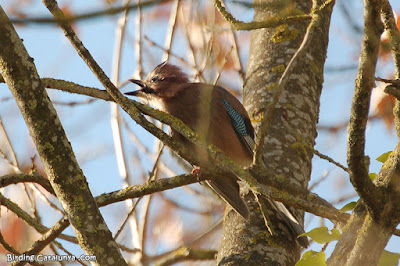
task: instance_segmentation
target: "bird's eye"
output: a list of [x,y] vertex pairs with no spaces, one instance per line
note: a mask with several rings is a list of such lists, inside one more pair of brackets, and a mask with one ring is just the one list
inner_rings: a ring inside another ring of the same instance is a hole
[[156,76],[152,78],[151,81],[152,83],[161,81],[165,78],[163,78]]

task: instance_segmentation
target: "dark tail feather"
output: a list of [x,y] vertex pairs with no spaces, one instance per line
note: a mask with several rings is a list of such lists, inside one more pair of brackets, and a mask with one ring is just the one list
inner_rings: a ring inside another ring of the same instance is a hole
[[280,217],[286,224],[296,242],[302,246],[302,247],[307,248],[309,244],[308,240],[306,236],[299,237],[297,237],[305,232],[303,228],[298,221],[293,215],[286,207],[283,203],[274,201],[270,199],[265,200],[273,209],[277,210]]
[[229,178],[224,178],[218,177],[217,179],[205,181],[225,202],[226,202],[237,212],[243,217],[247,220],[249,219],[249,211],[247,206],[242,198],[241,199],[239,186],[236,181]]
[[[238,213],[248,221],[250,213],[247,206],[243,200],[240,195],[240,191],[238,183],[236,181],[229,178],[223,178],[219,177],[213,180],[207,180],[206,183],[226,202]],[[280,202],[273,201],[273,200],[264,198],[268,208],[276,210],[282,221],[284,221],[293,237],[297,243],[306,248],[310,245],[306,236],[298,237],[300,234],[304,233],[304,229],[290,211]]]

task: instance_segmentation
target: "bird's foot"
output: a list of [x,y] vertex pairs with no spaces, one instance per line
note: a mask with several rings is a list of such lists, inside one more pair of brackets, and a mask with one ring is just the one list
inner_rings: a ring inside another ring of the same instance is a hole
[[202,181],[201,180],[201,169],[200,167],[196,167],[192,170],[191,174],[197,178],[198,182]]

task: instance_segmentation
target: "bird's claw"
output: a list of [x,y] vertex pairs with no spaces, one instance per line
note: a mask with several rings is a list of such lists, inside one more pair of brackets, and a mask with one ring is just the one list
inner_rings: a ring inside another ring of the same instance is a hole
[[192,172],[192,175],[196,177],[199,183],[201,180],[200,181],[201,173],[201,168],[197,167],[196,167],[192,170],[191,174]]

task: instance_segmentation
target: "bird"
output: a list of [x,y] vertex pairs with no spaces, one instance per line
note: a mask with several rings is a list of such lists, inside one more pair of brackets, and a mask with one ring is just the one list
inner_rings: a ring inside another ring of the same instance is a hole
[[[255,134],[249,115],[240,101],[227,90],[219,86],[203,83],[190,83],[188,76],[178,67],[165,61],[154,68],[147,76],[145,80],[129,79],[141,88],[124,94],[138,97],[146,101],[155,108],[168,113],[181,120],[208,143],[214,145],[219,148],[236,163],[241,166],[246,167],[252,163]],[[244,219],[249,220],[250,215],[249,210],[244,200],[240,195],[240,188],[237,179],[225,177],[217,177],[205,182]],[[283,203],[266,198],[265,202],[269,208],[275,209],[287,226],[294,240],[303,247],[308,247],[308,241],[306,236],[297,237],[305,231],[298,221]],[[178,140],[203,160],[207,160],[208,156],[206,152],[194,144],[172,128],[171,131],[172,137]]]

